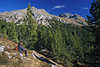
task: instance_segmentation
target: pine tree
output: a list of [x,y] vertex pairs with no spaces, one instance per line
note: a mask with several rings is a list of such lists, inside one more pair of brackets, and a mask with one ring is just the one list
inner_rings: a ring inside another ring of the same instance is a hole
[[27,26],[27,35],[26,33],[27,37],[27,42],[28,40],[27,44],[27,47],[31,49],[33,49],[37,41],[37,26],[38,24],[37,23],[33,18],[32,12],[30,4],[29,3],[27,10],[27,24],[26,22]]
[[[90,63],[91,61],[92,60],[92,64],[94,64],[91,66],[96,67],[100,66],[100,40],[99,42],[100,38],[100,0],[93,0],[93,4],[92,2],[90,10],[91,16],[88,16],[88,18],[89,26],[90,26],[93,31],[92,33],[94,34],[95,38],[95,42],[93,48],[94,46],[94,50],[91,52],[90,59]],[[91,26],[92,26],[93,27],[91,27]],[[92,59],[91,59],[91,58],[92,58]]]
[[9,23],[7,30],[8,39],[14,41],[14,42],[18,42],[18,39],[16,31],[16,27],[15,23],[11,22],[12,23]]
[[0,20],[0,37],[7,38],[8,38],[7,33],[7,23],[3,21]]
[[26,37],[26,31],[27,27],[25,23],[24,23],[20,25],[17,25],[16,29],[18,38],[19,41],[23,41],[25,43],[27,38]]

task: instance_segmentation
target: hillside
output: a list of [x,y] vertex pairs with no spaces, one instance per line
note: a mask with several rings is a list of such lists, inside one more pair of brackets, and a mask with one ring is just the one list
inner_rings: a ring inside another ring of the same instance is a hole
[[[12,49],[15,48],[16,43],[15,43],[11,41],[6,39],[0,38],[0,49],[3,45],[5,47],[3,52],[2,50],[1,52],[1,48],[0,51],[0,67],[28,67],[26,66],[31,67],[52,67],[50,66],[54,67],[52,66],[54,65],[46,62],[45,63],[45,59],[44,61],[40,59],[40,60],[31,54],[35,54],[35,55],[46,59],[52,63],[56,64],[54,66],[55,67],[62,67],[62,66],[54,62],[48,58],[47,58],[44,56],[40,54],[33,50],[28,50],[28,56],[27,57],[23,57],[23,60],[22,58],[19,54],[19,52],[15,50]],[[7,48],[8,46],[9,48],[10,49]]]
[[[64,66],[65,67],[88,67],[89,64],[86,63],[93,62],[94,60],[95,59],[91,60],[90,57],[91,52],[94,48],[93,47],[95,40],[93,33],[82,27],[87,27],[88,25],[84,18],[79,15],[75,14],[71,14],[67,13],[61,14],[58,16],[52,15],[47,12],[43,9],[38,9],[34,7],[31,8],[31,5],[29,4],[27,9],[19,10],[8,12],[0,13],[0,38],[4,38],[6,39],[1,39],[1,45],[4,45],[0,47],[1,53],[1,63],[4,67],[5,64],[9,66],[9,65],[22,65],[22,67],[24,66],[24,67],[28,65],[28,66],[43,67],[51,67],[49,66],[56,67],[60,67]],[[23,42],[23,46],[27,48],[28,52],[28,57],[24,57],[17,51],[13,50],[13,48],[18,44],[15,44],[20,42],[21,41]],[[61,64],[62,66],[60,66],[58,65]],[[5,47],[5,51],[3,50]],[[4,40],[7,39],[9,40]],[[9,55],[11,54],[12,56]],[[19,66],[15,66],[17,67]],[[10,40],[12,41],[9,41]],[[15,42],[17,43],[14,43]]]
[[[32,12],[33,18],[35,18],[35,20],[39,23],[37,24],[42,24],[47,26],[48,24],[49,26],[50,20],[51,20],[55,19],[63,23],[66,23],[78,25],[80,26],[87,25],[87,23],[86,23],[84,18],[76,14],[72,14],[68,13],[62,14],[58,16],[57,16],[50,14],[43,9],[39,9],[34,7],[31,8]],[[7,22],[15,22],[17,24],[23,24],[24,23],[26,18],[27,18],[27,14],[26,16],[27,12],[27,9],[23,9],[21,10],[17,10],[9,12],[6,12],[0,13],[0,19],[5,20]]]

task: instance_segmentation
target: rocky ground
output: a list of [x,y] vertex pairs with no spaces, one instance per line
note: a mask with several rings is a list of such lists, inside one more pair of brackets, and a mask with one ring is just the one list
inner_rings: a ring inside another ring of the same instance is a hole
[[17,44],[11,41],[6,39],[0,38],[0,67],[64,67],[54,62],[48,58],[47,58],[44,56],[33,50],[28,50],[28,55],[26,58],[23,54],[23,56],[20,56],[19,52],[15,50],[14,49]]

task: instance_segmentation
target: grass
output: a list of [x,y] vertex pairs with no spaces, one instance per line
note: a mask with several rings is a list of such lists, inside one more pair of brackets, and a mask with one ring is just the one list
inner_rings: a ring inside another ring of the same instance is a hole
[[4,65],[8,64],[9,60],[8,62],[8,57],[6,56],[1,56],[0,54],[0,65]]
[[4,66],[2,67],[6,66],[7,67],[23,67],[20,62],[16,62],[10,61],[9,60],[7,56],[1,56],[0,54],[0,67]]

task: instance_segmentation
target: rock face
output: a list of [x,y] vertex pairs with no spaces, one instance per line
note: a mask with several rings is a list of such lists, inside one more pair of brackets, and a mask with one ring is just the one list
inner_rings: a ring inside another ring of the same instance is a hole
[[66,21],[69,20],[68,22],[79,25],[88,25],[85,21],[85,19],[79,15],[77,14],[63,13],[65,14],[60,14],[59,17],[63,17]]
[[60,14],[59,17],[70,18],[74,15],[69,13],[63,13],[65,14]]
[[[35,18],[35,20],[39,23],[37,24],[49,25],[50,21],[49,23],[49,20],[56,19],[58,21],[65,23],[69,23],[76,24],[82,26],[83,25],[87,25],[87,22],[86,24],[85,19],[80,16],[76,14],[75,15],[68,13],[62,14],[58,16],[52,15],[47,12],[43,9],[38,9],[34,7],[31,8],[32,12],[33,18]],[[24,21],[27,15],[27,9],[22,9],[24,10],[19,10],[8,12],[0,13],[0,19],[5,20],[7,22],[15,22],[16,24],[20,24],[24,23]]]

